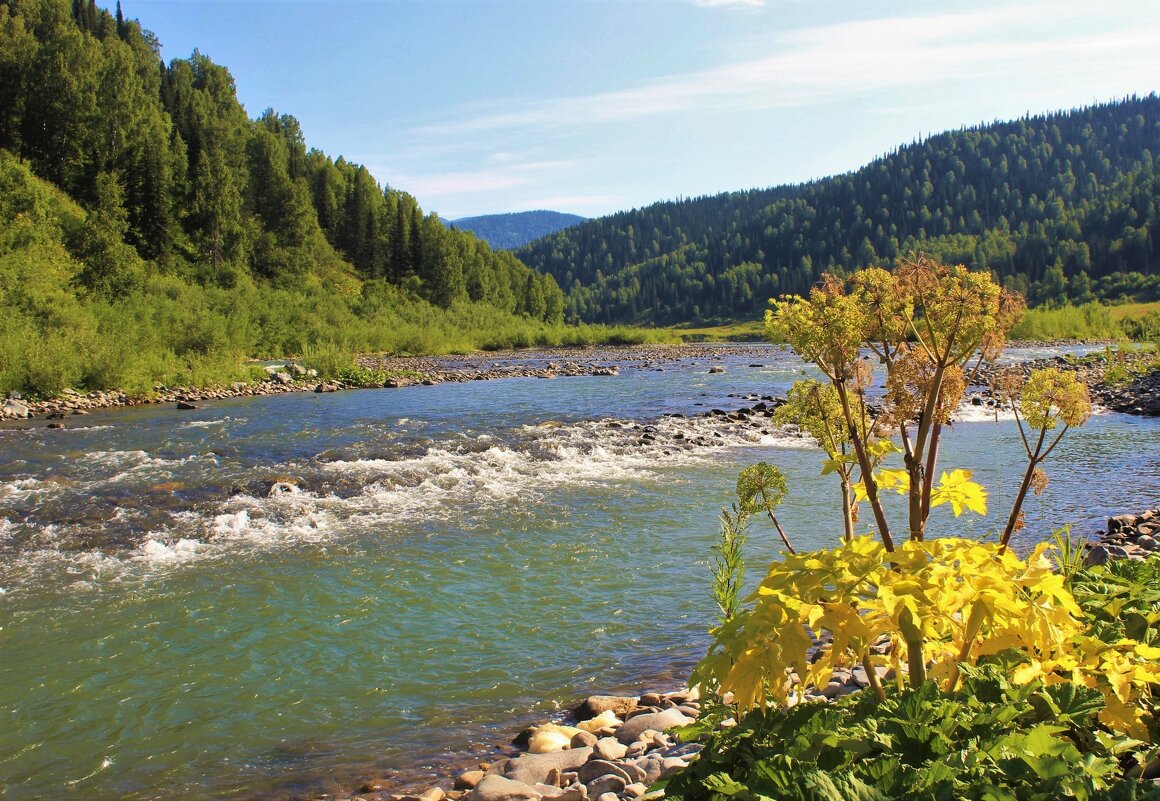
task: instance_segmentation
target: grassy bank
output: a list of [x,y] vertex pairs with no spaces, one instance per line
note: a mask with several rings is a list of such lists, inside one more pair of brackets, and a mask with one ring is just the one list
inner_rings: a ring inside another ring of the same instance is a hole
[[678,325],[665,329],[685,342],[763,342],[767,340],[762,320],[752,320],[709,326]]
[[[1078,306],[1067,305],[1059,308],[1039,308],[1029,309],[1022,320],[1011,333],[1013,339],[1031,341],[1085,340],[1094,341],[1129,339],[1140,341],[1155,341],[1160,338],[1160,301],[1110,305],[1094,302]],[[664,329],[686,342],[734,342],[767,341],[762,320],[751,320],[708,326],[677,325]]]

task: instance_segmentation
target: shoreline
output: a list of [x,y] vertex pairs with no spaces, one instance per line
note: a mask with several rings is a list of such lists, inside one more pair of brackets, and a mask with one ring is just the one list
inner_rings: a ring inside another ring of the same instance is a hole
[[[326,393],[354,389],[397,388],[511,378],[553,378],[587,376],[617,376],[623,366],[634,369],[662,369],[669,363],[714,355],[759,357],[778,345],[749,343],[687,343],[676,345],[595,346],[478,352],[464,355],[428,356],[363,355],[355,361],[360,368],[385,372],[390,376],[382,384],[360,385],[318,378],[316,373],[289,359],[281,365],[267,367],[268,378],[259,382],[236,382],[225,388],[160,387],[153,396],[134,397],[116,389],[82,393],[68,388],[57,398],[27,401],[14,392],[0,403],[0,421],[48,419],[50,427],[65,427],[64,420],[101,409],[172,404],[179,410],[197,409],[197,404],[210,401],[298,392]],[[1051,366],[1078,371],[1097,401],[1114,411],[1160,417],[1160,371],[1134,376],[1122,386],[1104,387],[1101,382],[1109,365],[1105,356],[1098,353],[1075,361],[1061,356],[1032,359],[1018,364],[1025,373],[1034,368]],[[1117,365],[1143,364],[1155,358],[1155,351],[1126,352]],[[1096,345],[1107,343],[1037,342],[1010,342],[1009,347],[1046,347],[1081,344]]]
[[268,377],[261,382],[236,382],[228,387],[197,388],[185,387],[161,387],[154,396],[134,397],[116,389],[83,393],[68,388],[57,398],[28,401],[12,393],[0,405],[0,420],[51,420],[50,427],[64,427],[63,420],[100,409],[175,403],[178,410],[189,410],[206,401],[301,392],[325,393],[353,389],[397,388],[511,378],[547,378],[618,375],[620,367],[650,368],[709,354],[758,355],[767,352],[771,345],[735,344],[684,344],[680,345],[641,345],[496,351],[444,356],[359,356],[356,363],[361,367],[393,373],[383,384],[359,385],[324,379],[293,360],[287,360],[280,370],[267,367]]

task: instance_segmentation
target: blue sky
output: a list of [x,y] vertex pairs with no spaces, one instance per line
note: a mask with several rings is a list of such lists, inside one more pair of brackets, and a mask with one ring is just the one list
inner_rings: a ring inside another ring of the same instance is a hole
[[851,170],[924,134],[1160,90],[1160,2],[1145,0],[987,2],[767,0],[122,0],[123,11],[159,36],[165,59],[188,57],[195,47],[232,71],[241,100],[252,117],[269,107],[299,118],[310,146],[367,166],[380,181],[416,195],[423,207],[447,218],[545,208],[593,217],[666,199],[802,181]]

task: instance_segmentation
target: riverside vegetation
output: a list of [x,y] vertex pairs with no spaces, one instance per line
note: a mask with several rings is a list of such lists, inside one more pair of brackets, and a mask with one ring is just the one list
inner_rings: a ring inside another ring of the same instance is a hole
[[649,340],[649,333],[563,325],[563,294],[554,280],[465,232],[448,229],[405,192],[378,185],[365,168],[308,148],[297,120],[270,110],[251,120],[237,98],[231,73],[200,52],[164,64],[157,39],[136,21],[97,8],[92,0],[3,0],[0,11],[0,389],[47,397],[67,388],[149,393],[155,384],[223,385],[253,377],[243,357],[319,356],[320,362],[338,350],[351,368],[354,352],[446,353],[486,348]]
[[803,291],[825,268],[886,263],[911,246],[988,271],[1057,312],[1028,314],[1029,337],[1156,336],[1156,318],[1115,326],[1091,299],[1156,299],[1155,165],[1160,100],[1151,97],[935,137],[884,158],[855,174],[809,184],[659,205],[576,226],[511,254],[497,251],[467,232],[449,229],[405,192],[377,184],[365,168],[310,148],[295,117],[268,109],[252,120],[238,102],[230,71],[199,52],[164,64],[157,39],[137,21],[99,9],[92,0],[2,0],[0,21],[0,389],[45,398],[68,388],[149,394],[155,385],[223,386],[255,377],[243,357],[298,357],[316,362],[326,378],[353,369],[353,352],[443,353],[492,348],[673,340],[676,333],[567,325],[563,322],[680,322],[743,317],[779,291]]
[[[668,797],[679,799],[941,799],[1156,798],[1160,793],[1149,780],[1160,768],[1154,687],[1160,683],[1160,605],[1147,580],[1157,580],[1155,561],[1083,568],[1083,551],[1064,533],[1020,556],[1011,547],[1026,494],[1047,485],[1042,465],[1070,426],[1082,425],[1091,411],[1087,391],[1074,375],[1052,369],[1035,371],[1025,383],[1012,374],[998,380],[995,392],[1015,414],[1028,462],[1009,516],[993,542],[927,535],[931,510],[946,503],[956,515],[986,509],[986,491],[963,469],[938,472],[939,435],[978,364],[996,357],[1022,311],[1021,299],[1000,289],[988,276],[917,257],[902,261],[894,272],[871,269],[842,280],[830,277],[807,298],[788,297],[777,303],[767,322],[827,379],[797,385],[778,416],[796,422],[826,450],[825,471],[837,475],[847,525],[840,545],[797,555],[778,525],[787,555],[773,564],[745,604],[740,601],[746,528],[753,514],[772,515],[786,490],[778,469],[762,464],[741,472],[735,511],[723,513],[714,589],[723,615],[711,648],[691,679],[723,702],[681,734],[709,738],[693,765],[661,783]],[[859,670],[867,691],[833,704],[806,703],[837,674]],[[861,354],[866,347],[886,366],[886,377],[872,411],[873,373]],[[891,522],[883,495],[894,491],[905,499],[902,531]],[[875,536],[855,533],[858,504],[870,505]]]

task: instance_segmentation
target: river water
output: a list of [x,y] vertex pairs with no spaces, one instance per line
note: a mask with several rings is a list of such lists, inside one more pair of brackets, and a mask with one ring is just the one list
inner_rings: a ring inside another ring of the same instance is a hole
[[[834,544],[841,528],[834,485],[819,477],[820,453],[786,431],[740,431],[703,412],[752,405],[759,395],[782,394],[805,369],[796,358],[773,347],[744,354],[704,353],[666,364],[624,363],[619,376],[500,380],[318,395],[303,393],[224,401],[190,413],[158,408],[108,410],[69,420],[65,430],[9,426],[0,429],[0,796],[15,801],[38,798],[141,799],[286,798],[334,791],[377,776],[413,786],[508,739],[520,723],[549,717],[587,693],[675,688],[702,651],[715,610],[709,596],[708,559],[719,509],[730,502],[738,469],[759,460],[775,462],[789,475],[791,491],[778,516],[799,546]],[[1104,412],[1068,437],[1049,463],[1050,487],[1028,503],[1024,546],[1065,522],[1087,535],[1109,514],[1151,507],[1160,499],[1160,422]],[[945,466],[970,467],[991,490],[989,517],[936,518],[934,529],[982,535],[1000,525],[1020,470],[1015,426],[968,408],[948,436]],[[775,534],[756,526],[749,541],[750,578],[776,554]]]

